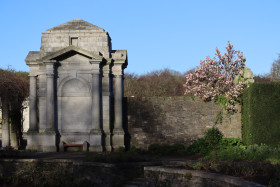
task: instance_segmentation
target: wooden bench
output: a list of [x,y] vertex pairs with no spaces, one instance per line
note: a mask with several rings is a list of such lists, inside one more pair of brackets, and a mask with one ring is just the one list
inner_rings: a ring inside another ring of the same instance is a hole
[[65,144],[67,143],[63,144],[64,146],[64,148],[71,147],[83,147],[83,144]]
[[89,146],[88,142],[85,141],[83,144],[68,144],[64,142],[61,142],[59,147],[59,151],[62,152],[64,152],[66,148],[71,147],[82,147],[82,150],[86,152],[88,152],[88,148]]

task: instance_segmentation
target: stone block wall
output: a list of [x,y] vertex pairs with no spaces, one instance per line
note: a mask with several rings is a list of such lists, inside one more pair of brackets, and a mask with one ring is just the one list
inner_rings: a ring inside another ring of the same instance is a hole
[[107,32],[95,32],[91,33],[86,31],[82,32],[77,31],[77,32],[72,31],[72,32],[69,31],[65,33],[65,32],[52,31],[48,31],[42,34],[41,45],[41,50],[47,53],[55,52],[64,48],[70,45],[71,43],[71,38],[77,38],[77,42],[75,45],[86,50],[97,53],[97,55],[100,51],[104,57],[108,57],[109,52],[111,45],[111,40]]
[[143,177],[144,171],[144,167],[153,165],[156,163],[150,162],[128,163],[112,164],[106,163],[86,162],[69,160],[59,159],[49,159],[44,160],[36,159],[0,159],[0,186],[83,186],[106,187],[110,187],[121,186],[131,180],[138,177]]
[[202,171],[192,170],[169,168],[159,166],[157,167],[144,167],[145,187],[152,187],[156,186],[161,187],[172,186],[170,187],[186,186],[190,187],[205,186],[217,187],[222,186],[229,187],[241,187],[239,186],[246,187],[263,187],[265,186],[256,183],[250,182],[240,178],[229,176],[214,173],[210,173]]
[[[125,129],[128,131],[128,138],[130,141],[130,145],[134,145],[138,148],[147,149],[149,145],[154,143],[163,144],[181,143],[187,146],[197,139],[203,137],[206,130],[216,125],[221,130],[225,137],[241,137],[241,107],[238,107],[238,112],[232,115],[227,114],[220,106],[213,102],[205,102],[198,98],[193,98],[186,96],[180,97],[164,97],[142,98],[126,98],[127,126]],[[215,124],[215,122],[217,115],[222,110],[222,119],[221,123]]]

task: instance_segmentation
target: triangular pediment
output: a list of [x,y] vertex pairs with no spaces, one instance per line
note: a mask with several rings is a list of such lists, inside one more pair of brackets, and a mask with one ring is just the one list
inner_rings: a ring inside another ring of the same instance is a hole
[[71,45],[69,46],[51,54],[45,56],[41,58],[41,61],[50,60],[61,60],[73,55],[74,54],[78,54],[88,58],[89,59],[97,61],[102,61],[103,59],[103,57],[86,50],[80,48],[76,46]]

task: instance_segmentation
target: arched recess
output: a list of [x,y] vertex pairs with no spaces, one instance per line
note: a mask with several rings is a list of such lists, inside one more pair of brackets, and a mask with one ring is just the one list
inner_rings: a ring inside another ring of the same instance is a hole
[[58,116],[59,122],[58,127],[60,132],[70,133],[81,132],[89,132],[91,128],[91,93],[89,84],[84,80],[80,78],[68,77],[63,80],[58,88]]
[[84,91],[87,92],[90,96],[91,92],[91,87],[89,83],[84,79],[79,77],[68,76],[66,77],[61,80],[57,90],[58,90],[57,92],[58,96],[62,96],[63,93],[62,92],[65,86],[66,85],[67,85],[69,81],[73,80],[77,80],[81,82],[85,87],[84,86]]

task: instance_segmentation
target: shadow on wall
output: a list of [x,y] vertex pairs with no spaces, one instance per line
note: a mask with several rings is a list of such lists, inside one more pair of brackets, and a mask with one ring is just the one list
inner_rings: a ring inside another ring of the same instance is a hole
[[165,115],[161,115],[162,113],[161,108],[157,105],[149,101],[149,99],[141,98],[124,98],[124,119],[124,130],[126,134],[125,144],[128,148],[132,145],[138,146],[134,144],[142,144],[140,147],[147,146],[152,143],[159,143],[164,142],[165,136],[159,128],[160,121],[164,120]]
[[[135,97],[125,98],[124,103],[124,129],[126,133],[126,146],[134,145],[138,148],[147,149],[149,145],[154,143],[161,144],[169,144],[180,143],[186,146],[190,145],[195,140],[204,136],[205,131],[215,125],[215,121],[222,108],[214,102],[205,102],[198,98],[193,98],[186,96],[181,96],[177,97],[155,97],[137,98]],[[239,110],[239,112],[229,116],[224,112],[221,122],[216,125],[222,132],[225,137],[241,137],[241,115]]]

